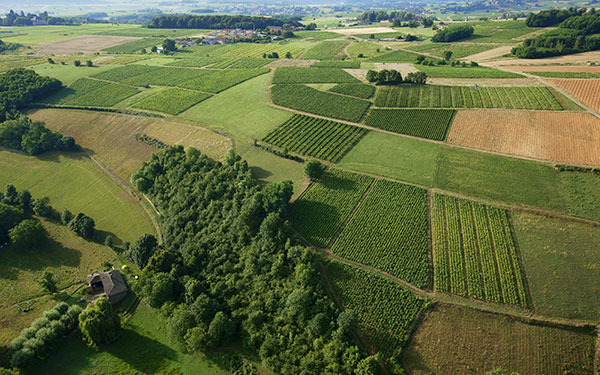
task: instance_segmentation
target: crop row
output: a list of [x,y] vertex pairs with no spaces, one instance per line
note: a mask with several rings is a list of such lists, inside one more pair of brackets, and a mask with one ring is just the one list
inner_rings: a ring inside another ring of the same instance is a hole
[[138,102],[132,106],[136,108],[145,109],[162,112],[175,115],[208,98],[212,96],[209,94],[176,88],[170,88],[161,91]]
[[83,106],[110,107],[127,98],[138,93],[137,89],[131,87],[90,79],[83,78],[76,81],[67,88],[48,98],[44,101],[44,103]]
[[361,62],[358,60],[323,60],[317,62],[313,65],[314,67],[325,68],[339,68],[358,69],[360,68]]
[[443,141],[446,137],[456,111],[443,109],[371,109],[364,121],[365,124],[385,130],[408,135],[429,139]]
[[527,296],[519,257],[510,228],[508,214],[505,210],[473,203],[468,201],[447,196],[435,195],[434,200],[432,218],[433,222],[435,289],[471,298],[523,306],[527,307]]
[[192,80],[183,82],[177,86],[188,89],[213,93],[218,93],[224,90],[255,77],[270,72],[269,68],[255,68],[253,69],[243,69],[221,70],[197,70],[200,71],[210,72]]
[[482,67],[441,66],[431,66],[419,65],[418,70],[427,74],[427,77],[436,78],[524,78],[522,75],[515,73],[503,71],[498,69]]
[[304,85],[276,85],[272,87],[272,100],[277,105],[329,117],[350,121],[357,122],[361,119],[371,103],[368,101],[320,91]]
[[236,43],[236,44],[224,46],[220,48],[210,51],[210,57],[214,56],[226,58],[239,58],[244,57],[257,58],[261,58],[265,55],[276,53],[282,58],[289,52],[292,56],[292,58],[297,58],[305,49],[286,44],[274,43],[265,44],[249,43]]
[[367,133],[366,129],[329,120],[317,118],[305,115],[296,114],[262,139],[264,141],[280,147],[306,155],[334,162],[338,161]]
[[367,84],[362,84],[339,84],[330,89],[329,91],[334,92],[365,99],[368,99],[373,96],[375,90],[374,86]]
[[415,317],[423,306],[423,302],[397,283],[385,278],[355,267],[332,261],[328,266],[326,272],[334,292],[344,309],[352,310],[357,313],[359,320],[359,328],[362,334],[377,351],[381,352],[388,358],[404,347],[407,341],[411,324]]
[[43,100],[44,103],[57,104],[65,104],[65,103],[89,92],[91,92],[104,86],[108,85],[108,82],[99,81],[85,78],[81,78],[72,83],[70,86]]
[[428,256],[429,242],[427,218],[427,193],[424,189],[385,180],[378,180],[342,231],[332,247],[334,253],[351,260],[375,267],[420,287],[426,287],[428,283]]
[[294,202],[291,217],[292,226],[298,231],[312,244],[318,247],[327,247],[333,237],[373,180],[371,177],[329,168],[318,181],[311,183],[305,192]]
[[409,85],[394,87],[384,87],[378,90],[375,102],[376,106],[383,107],[411,107],[434,108],[502,108],[550,110],[562,110],[562,107],[552,94],[547,87],[479,87],[423,85],[417,86]]
[[195,56],[190,58],[176,59],[170,63],[164,64],[169,66],[186,67],[203,67],[225,60],[219,58],[213,57],[199,56]]
[[145,38],[136,40],[115,46],[103,49],[102,51],[109,53],[135,53],[143,49],[150,48],[154,46],[158,45],[162,43],[164,39],[152,38]]
[[337,40],[335,41],[327,41],[321,42],[317,44],[309,49],[302,55],[301,59],[328,60],[344,60],[347,56],[344,51],[345,47],[351,42],[344,40]]
[[264,66],[268,64],[273,61],[272,59],[262,58],[233,58],[229,59],[223,59],[208,66],[209,68],[220,69],[238,69],[259,68]]
[[301,67],[283,67],[276,69],[273,79],[273,83],[280,84],[307,83],[359,83],[359,80],[343,70],[338,68],[320,68],[320,69]]

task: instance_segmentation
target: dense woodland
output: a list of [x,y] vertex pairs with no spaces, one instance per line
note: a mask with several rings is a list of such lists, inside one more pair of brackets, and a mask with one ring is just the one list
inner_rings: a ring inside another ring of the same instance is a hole
[[140,292],[151,305],[162,310],[169,319],[168,325],[173,339],[185,345],[190,351],[210,349],[231,342],[240,342],[246,351],[257,353],[265,366],[278,373],[301,374],[369,374],[375,371],[371,358],[365,359],[352,341],[352,330],[357,318],[351,311],[341,312],[324,293],[320,280],[317,254],[296,244],[289,238],[288,203],[292,193],[291,181],[261,186],[251,175],[248,164],[231,151],[223,164],[213,161],[195,149],[184,150],[180,145],[161,150],[131,178],[135,186],[150,197],[161,213],[164,250],[149,249],[156,243],[150,239],[141,240],[149,245],[136,244],[137,251],[129,252],[130,259],[142,259],[143,275],[140,281]]
[[471,25],[464,25],[462,26],[450,26],[438,31],[433,35],[432,40],[434,42],[451,42],[467,38],[473,35],[474,29]]
[[270,26],[280,27],[289,26],[302,26],[298,21],[285,21],[277,18],[273,18],[238,15],[204,15],[200,16],[194,15],[181,15],[179,16],[161,16],[153,18],[148,26],[150,28],[185,28],[212,29],[264,29]]
[[32,70],[24,69],[13,69],[1,75],[0,76],[0,122],[10,119],[18,118],[20,115],[18,111],[34,101],[49,95],[59,90],[63,87],[62,83],[57,79],[46,77],[42,77]]
[[568,10],[551,10],[529,15],[526,21],[529,26],[540,27],[554,26],[558,24],[558,28],[547,32],[534,38],[526,39],[521,46],[513,48],[512,53],[517,56],[523,58],[540,58],[577,53],[600,49],[600,16],[596,13],[595,9],[588,10],[584,8],[577,10],[572,8]]

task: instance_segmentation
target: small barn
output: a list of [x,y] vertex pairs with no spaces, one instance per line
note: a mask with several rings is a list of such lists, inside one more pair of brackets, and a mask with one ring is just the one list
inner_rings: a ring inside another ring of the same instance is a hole
[[94,300],[100,297],[106,297],[112,305],[123,300],[127,294],[128,290],[127,286],[121,274],[118,270],[113,270],[89,275],[88,274],[86,290],[93,295],[93,300]]

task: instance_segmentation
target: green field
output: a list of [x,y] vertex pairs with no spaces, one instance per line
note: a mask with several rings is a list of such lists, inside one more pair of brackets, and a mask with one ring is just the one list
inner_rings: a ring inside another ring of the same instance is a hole
[[304,85],[276,85],[271,88],[273,102],[277,105],[329,117],[350,121],[357,122],[361,119],[371,103],[368,101],[356,98],[352,98],[340,95],[323,92]]
[[[358,58],[361,53],[362,55],[361,59],[370,59],[386,54],[390,50],[377,43],[363,41],[360,42],[354,42],[348,46],[347,50],[350,57],[354,59]],[[413,60],[411,58],[411,62],[417,59],[415,55]]]
[[[515,21],[511,20],[500,20],[498,21],[481,21],[470,23],[474,28],[474,34],[469,38],[464,40],[466,41],[480,43],[516,43],[520,41],[520,38],[527,34],[540,30],[534,27],[527,27],[522,20]],[[461,25],[465,23],[457,23],[457,25]]]
[[154,38],[146,38],[142,39],[136,40],[115,46],[103,49],[102,51],[108,53],[124,54],[131,53],[135,53],[140,51],[143,49],[151,50],[149,49],[155,46],[161,45],[164,39]]
[[206,75],[207,71],[196,69],[157,67],[147,66],[147,68],[151,68],[147,72],[140,74],[118,81],[119,83],[136,86],[150,85],[167,86],[175,86],[181,83],[188,82]]
[[543,77],[554,78],[572,78],[587,79],[600,78],[600,73],[582,72],[546,72],[542,71],[540,72],[527,72],[525,73]]
[[317,62],[313,65],[314,67],[325,68],[339,68],[356,69],[360,69],[360,61],[356,60],[323,60]]
[[427,194],[426,190],[385,180],[378,180],[358,208],[333,244],[332,250],[336,255],[371,266],[407,281],[418,287],[427,287],[429,283],[429,266],[428,255],[430,243],[428,234],[427,213]]
[[40,157],[30,157],[6,151],[0,151],[0,186],[14,184],[18,190],[28,189],[34,197],[48,196],[53,207],[60,211],[68,209],[75,213],[82,212],[94,219],[98,230],[112,233],[121,240],[132,242],[144,233],[154,233],[154,227],[138,201],[128,194],[114,181],[87,158],[79,154],[67,155],[52,153],[45,154]]
[[364,270],[337,262],[332,262],[327,265],[326,274],[334,292],[344,309],[348,309],[357,312],[359,319],[358,327],[362,336],[373,348],[389,357],[393,355],[404,346],[409,336],[411,324],[423,306],[423,300],[417,298],[407,290],[398,284],[386,278],[371,273]]
[[259,68],[264,66],[272,62],[272,59],[260,58],[242,58],[238,59],[232,58],[234,59],[223,59],[210,65],[209,64],[209,68],[218,69],[238,69]]
[[159,68],[151,66],[139,64],[132,64],[128,65],[117,67],[110,70],[93,75],[92,78],[94,78],[116,82],[119,82],[132,77],[143,74],[156,71]]
[[284,67],[276,69],[273,81],[274,84],[285,84],[308,83],[356,83],[360,82],[358,79],[341,69],[335,68],[323,68],[317,69],[313,68],[293,67]]
[[343,60],[348,57],[344,51],[345,47],[351,43],[345,40],[337,40],[335,41],[328,41],[320,42],[307,50],[301,57],[303,59],[326,60]]
[[66,65],[45,63],[43,64],[33,66],[32,69],[42,76],[48,76],[60,80],[66,87],[81,78],[85,78],[98,73],[106,71],[113,68],[112,66],[95,66],[91,68],[87,67],[76,67],[73,65]]
[[188,89],[213,93],[218,93],[245,81],[255,77],[269,72],[269,68],[257,68],[253,69],[218,70],[211,71],[205,70],[197,70],[203,72],[199,78],[182,82],[177,86]]
[[569,214],[594,220],[600,220],[600,185],[599,183],[600,177],[592,173],[570,172],[562,172],[558,174],[560,186],[560,190],[564,199],[567,203],[566,209]]
[[435,110],[377,109],[371,109],[363,122],[367,125],[398,133],[429,139],[441,141],[445,140],[447,134],[455,114],[454,110]]
[[175,115],[180,113],[198,103],[212,96],[209,94],[174,88],[168,88],[170,89],[163,90],[134,104],[133,107],[142,109],[146,109]]
[[[417,56],[424,56],[417,53],[401,50],[396,50],[382,55],[373,57],[366,61],[372,62],[391,63],[391,62],[414,63],[417,61]],[[438,59],[427,57],[427,60],[432,60],[436,61]]]
[[372,97],[375,91],[375,87],[371,85],[367,84],[338,84],[327,91],[329,91],[364,99],[368,99]]
[[506,316],[469,309],[440,304],[427,314],[403,355],[403,363],[408,373],[413,375],[446,374],[485,374],[500,367],[521,374],[559,375],[566,374],[593,375],[596,334],[587,330],[571,330],[525,323]]
[[123,100],[138,93],[140,91],[131,87],[92,79],[82,78],[76,81],[65,89],[43,100],[44,103],[84,106],[111,107]]
[[370,177],[334,169],[328,169],[318,181],[311,184],[298,200],[294,201],[291,217],[292,226],[307,240],[312,244],[319,247],[327,247],[331,240],[342,224],[347,218],[359,200],[374,179]]
[[416,52],[424,52],[428,54],[443,58],[446,51],[452,51],[452,59],[460,59],[471,55],[489,50],[497,47],[498,46],[487,44],[454,43],[429,43],[425,44],[419,44],[405,48]]
[[521,74],[514,73],[491,68],[482,67],[438,66],[433,66],[415,65],[418,70],[427,74],[427,77],[436,78],[524,78]]
[[563,108],[547,87],[479,87],[457,86],[417,85],[404,85],[392,87],[383,87],[377,91],[375,105],[381,107],[409,107],[432,108],[497,108],[543,110],[562,110]]
[[537,313],[546,316],[593,321],[597,321],[600,316],[600,266],[597,255],[597,245],[600,240],[600,228],[588,224],[535,215],[515,210],[513,214],[515,232],[522,254],[535,309]]
[[172,66],[187,67],[204,67],[216,63],[224,61],[228,61],[228,59],[223,59],[215,57],[198,56],[194,56],[189,58],[173,59],[169,62],[164,63],[164,65]]
[[279,147],[305,155],[334,162],[338,161],[368,132],[366,129],[333,121],[297,114],[264,137],[263,141],[270,143]]
[[528,307],[528,301],[520,257],[511,231],[509,214],[504,210],[471,202],[466,200],[435,194],[434,199],[432,217],[432,233],[434,241],[434,260],[435,290],[460,295],[465,297]]
[[244,57],[253,58],[262,58],[266,55],[277,53],[281,59],[289,52],[293,58],[298,58],[302,53],[308,44],[305,42],[275,42],[267,44],[249,43],[236,43],[227,45],[207,46],[196,46],[178,54],[182,57],[187,55],[189,50],[196,55],[200,55],[225,58],[240,58]]

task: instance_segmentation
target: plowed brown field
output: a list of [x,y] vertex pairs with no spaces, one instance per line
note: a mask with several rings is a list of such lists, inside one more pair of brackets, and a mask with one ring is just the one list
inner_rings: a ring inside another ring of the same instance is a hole
[[457,113],[449,134],[447,142],[451,144],[483,150],[524,157],[571,164],[592,165],[596,166],[600,165],[600,120],[587,113],[536,111],[499,110],[465,110]]
[[549,79],[550,83],[559,87],[566,91],[597,112],[600,112],[600,79]]

